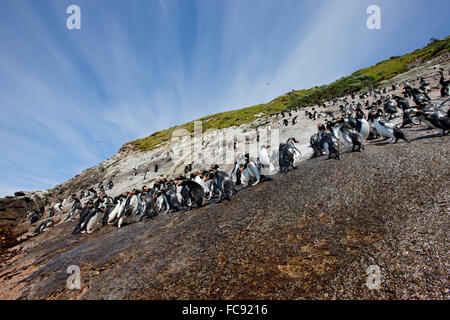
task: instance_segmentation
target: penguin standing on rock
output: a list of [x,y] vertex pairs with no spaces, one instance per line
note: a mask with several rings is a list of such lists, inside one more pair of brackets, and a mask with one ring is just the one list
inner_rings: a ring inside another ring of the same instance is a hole
[[46,231],[48,228],[52,226],[54,222],[53,221],[52,219],[48,219],[40,224],[35,230],[33,235],[37,235],[42,233]]
[[64,222],[68,221],[69,220],[73,221],[76,214],[81,212],[82,208],[82,206],[80,200],[77,198],[76,197],[72,206],[72,208],[69,214],[65,220]]
[[339,134],[351,147],[353,152],[358,151],[362,151],[360,150],[365,148],[364,147],[361,140],[361,135],[354,129],[344,123],[344,119],[341,118],[337,125],[337,129],[339,133]]
[[217,170],[218,166],[216,164],[213,168],[204,179],[204,182],[211,181],[213,188],[217,191],[219,199],[215,202],[217,203],[221,202],[225,197],[227,200],[231,200],[234,189],[234,184],[230,176],[224,172]]
[[178,185],[182,186],[181,194],[185,202],[188,206],[188,211],[191,210],[194,204],[197,204],[197,207],[201,207],[203,205],[204,191],[202,186],[196,182],[194,181],[188,180],[184,180],[180,182],[179,181]]
[[446,80],[442,71],[440,71],[441,79],[440,77],[440,82],[439,82],[441,86],[441,96],[444,97],[449,96],[450,94],[450,80]]
[[[413,116],[418,117],[423,121],[430,127],[434,129],[440,129],[441,131],[441,136],[443,136],[447,133],[444,132],[450,130],[450,118],[446,115],[442,113],[437,111],[431,112],[426,112],[419,110]],[[448,131],[447,134],[449,133]]]
[[296,167],[294,165],[294,158],[297,151],[301,157],[301,152],[295,147],[294,143],[299,143],[299,141],[292,137],[287,140],[286,144],[284,144],[280,150],[280,171],[283,172],[287,173],[289,169],[289,167],[292,167],[295,171]]
[[356,115],[356,122],[357,120],[356,129],[357,131],[360,135],[362,140],[367,140],[368,137],[370,133],[370,125],[366,119],[364,118],[364,114],[361,112],[357,112]]
[[77,234],[84,230],[89,219],[93,216],[93,212],[91,211],[93,207],[92,201],[88,201],[88,202],[84,207],[81,213],[80,214],[80,218],[78,223],[72,234]]
[[396,126],[395,125],[383,120],[381,116],[382,116],[381,110],[377,110],[379,111],[375,114],[373,114],[373,118],[375,126],[376,129],[380,136],[393,139],[396,144],[399,139],[405,140],[403,141],[409,142],[404,133]]

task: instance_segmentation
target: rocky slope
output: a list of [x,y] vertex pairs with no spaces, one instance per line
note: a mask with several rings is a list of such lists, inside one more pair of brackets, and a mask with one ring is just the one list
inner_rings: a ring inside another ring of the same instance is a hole
[[[405,131],[412,143],[391,144],[379,142],[368,145],[363,153],[344,154],[341,161],[318,159],[305,162],[295,171],[237,194],[231,201],[188,212],[172,213],[147,222],[130,225],[118,230],[111,226],[89,235],[70,235],[74,223],[57,226],[54,230],[29,241],[26,248],[0,270],[1,298],[40,299],[332,299],[352,298],[365,299],[395,298],[448,299],[448,216],[450,212],[449,185],[449,137],[436,137],[434,133],[416,127]],[[68,265],[77,265],[81,268],[82,290],[69,290],[66,286]],[[381,289],[369,290],[365,285],[368,265],[378,265],[381,269]]]

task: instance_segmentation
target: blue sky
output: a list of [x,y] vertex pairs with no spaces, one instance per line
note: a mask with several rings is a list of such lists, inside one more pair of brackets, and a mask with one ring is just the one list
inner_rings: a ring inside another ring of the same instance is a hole
[[[265,102],[293,89],[300,89],[331,82],[360,68],[372,65],[391,56],[403,54],[426,45],[431,37],[440,38],[450,35],[450,1],[376,0],[265,0],[143,0],[68,0],[1,0],[0,5],[0,141],[2,152],[0,159],[0,197],[18,191],[50,188],[115,154],[122,144],[162,129],[210,114]],[[381,7],[382,29],[370,31],[366,27],[366,7],[374,3]],[[76,3],[81,9],[81,30],[67,30],[66,25],[66,7]]]

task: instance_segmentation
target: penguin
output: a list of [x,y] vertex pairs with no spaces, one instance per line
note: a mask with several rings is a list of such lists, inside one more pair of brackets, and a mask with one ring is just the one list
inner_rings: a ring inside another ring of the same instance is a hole
[[344,119],[341,118],[341,119],[336,126],[338,131],[340,135],[347,143],[352,149],[352,152],[358,151],[358,153],[362,149],[364,149],[364,145],[362,144],[361,135],[354,129],[349,126],[344,124]]
[[360,135],[360,136],[363,141],[367,139],[369,135],[370,131],[370,125],[366,119],[365,118],[363,113],[361,112],[357,112],[356,115],[356,119],[357,123],[356,128],[355,128]]
[[261,146],[260,151],[258,157],[259,162],[262,166],[264,168],[268,168],[269,172],[271,173],[275,171],[275,167],[274,166],[270,160],[268,149],[270,148],[270,145],[266,145],[268,146]]
[[189,180],[185,180],[180,182],[179,183],[179,184],[182,188],[181,193],[184,200],[188,207],[188,211],[192,209],[192,208],[195,203],[199,209],[203,204],[204,192],[204,191],[203,187],[201,185],[194,181]]
[[414,101],[418,108],[422,108],[431,100],[427,94],[423,92],[416,88],[407,87],[405,90],[407,90],[410,95],[412,95]]
[[323,155],[322,149],[320,146],[320,135],[318,134],[314,134],[316,135],[311,136],[310,141],[310,146],[313,150],[313,153],[312,158],[314,158],[319,157]]
[[61,214],[63,209],[61,200],[58,200],[56,204],[52,207],[50,213],[52,214],[51,216],[57,215]]
[[418,110],[413,116],[418,117],[430,126],[431,128],[436,129],[440,129],[441,131],[441,136],[442,136],[446,135],[445,131],[450,131],[450,118],[446,115],[441,112],[433,111],[435,112],[425,112],[421,110]]
[[91,187],[88,191],[88,201],[91,200],[92,200],[97,197],[97,192],[92,188]]
[[119,213],[122,209],[124,205],[125,200],[122,194],[116,200],[116,204],[112,210],[108,215],[106,222],[108,225],[112,224],[114,220],[118,217]]
[[283,172],[287,173],[289,169],[289,167],[292,167],[295,171],[296,167],[294,165],[294,161],[295,153],[298,152],[301,156],[301,152],[295,147],[294,143],[299,143],[299,141],[292,137],[287,140],[286,144],[284,144],[282,150],[281,148],[280,157],[280,171]]
[[375,127],[380,136],[393,139],[395,144],[396,143],[397,143],[399,139],[401,139],[407,142],[409,142],[409,141],[401,130],[396,126],[392,124],[381,119],[381,110],[380,110],[375,114],[374,113],[373,118],[375,126]]
[[403,112],[402,123],[400,127],[401,128],[405,127],[405,126],[410,124],[413,125],[417,125],[417,123],[415,123],[413,119],[414,115],[417,110],[416,108],[408,108],[410,109],[405,109]]
[[242,186],[241,175],[241,165],[237,160],[234,165],[234,167],[230,175],[233,180],[235,180],[235,187]]
[[162,190],[159,190],[153,195],[152,199],[154,202],[154,209],[156,214],[160,214],[158,213],[161,212],[163,208],[163,205],[166,209],[166,214],[168,211],[169,206],[166,202],[166,199],[163,191]]
[[43,216],[38,210],[34,209],[30,215],[29,218],[30,224],[33,224],[40,220],[42,217]]
[[178,200],[176,192],[176,186],[170,186],[166,190],[162,191],[164,192],[165,202],[167,206],[167,209],[166,214],[170,211],[174,211],[176,212],[182,210],[182,209]]
[[102,221],[102,214],[103,212],[103,217],[105,216],[107,209],[107,201],[109,200],[102,195],[101,196],[98,200],[97,204],[95,206],[95,212],[93,216],[89,219],[86,225],[86,233],[89,234],[93,232],[95,227],[98,223],[98,222]]
[[34,234],[34,235],[38,235],[44,232],[55,223],[53,221],[52,219],[49,219],[43,222],[35,229]]
[[346,146],[348,147],[352,147],[353,145],[352,140],[348,134],[347,130],[343,130],[343,127],[345,122],[343,118],[342,117],[334,127],[333,130],[334,135],[338,137],[341,142]]
[[239,169],[242,174],[245,177],[247,186],[250,181],[252,176],[253,177],[257,180],[250,186],[256,186],[261,180],[260,168],[259,168],[258,164],[249,158],[249,154],[248,153],[244,155],[243,161],[240,165]]
[[72,234],[76,234],[80,233],[85,226],[85,222],[89,221],[88,220],[88,216],[90,219],[91,212],[92,214],[91,209],[93,206],[92,202],[91,201],[87,201],[89,202],[84,206],[80,215],[79,221]]
[[124,208],[121,214],[120,215],[117,226],[120,229],[122,225],[127,219],[135,214],[137,210],[138,202],[137,193],[138,195],[139,191],[135,190],[134,191],[129,193],[125,201]]
[[204,180],[206,182],[211,181],[213,188],[217,191],[219,199],[215,202],[217,203],[221,202],[225,198],[231,202],[233,191],[235,191],[233,182],[230,176],[224,172],[216,169],[212,169],[209,173]]
[[82,206],[80,200],[77,198],[75,198],[75,199],[70,212],[68,216],[67,217],[64,222],[68,221],[69,220],[73,221],[76,214],[81,212],[82,208]]
[[99,211],[102,206],[104,200],[103,195],[104,194],[99,194],[99,197],[95,199],[95,200],[92,205],[88,207],[90,209],[89,212],[84,220],[80,226],[80,228],[79,232],[82,233],[86,233],[89,223],[93,221],[91,220],[94,219],[98,220],[99,218]]
[[110,214],[116,209],[117,205],[117,201],[118,197],[117,197],[112,200],[111,199],[109,200],[105,211],[102,220],[102,226],[103,226],[107,225]]
[[94,213],[92,217],[88,220],[86,224],[86,228],[85,232],[88,234],[92,233],[94,230],[95,225],[100,221],[102,220],[102,213],[104,213],[106,212],[106,208],[101,208],[103,209],[98,208]]
[[396,107],[392,101],[390,100],[384,104],[384,110],[389,116],[389,120],[393,118],[396,113],[397,115],[397,111],[398,112]]
[[441,97],[445,97],[450,95],[450,80],[446,80],[442,71],[440,72],[441,76],[439,83],[441,85],[441,89],[440,94],[441,92]]
[[328,154],[328,159],[332,159],[334,156],[334,159],[339,160],[340,160],[340,152],[339,143],[337,138],[333,132],[329,130],[326,130],[322,132],[321,137],[322,149],[324,147]]

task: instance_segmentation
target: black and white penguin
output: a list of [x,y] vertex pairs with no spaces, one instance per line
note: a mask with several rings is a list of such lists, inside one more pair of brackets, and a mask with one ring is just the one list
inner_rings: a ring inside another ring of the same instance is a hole
[[301,157],[301,152],[295,147],[294,143],[298,143],[300,142],[296,139],[292,137],[293,138],[289,138],[280,151],[280,171],[286,173],[287,173],[290,167],[294,169],[297,169],[294,165],[296,153],[297,151]]
[[384,105],[384,109],[385,113],[389,115],[389,119],[391,119],[396,115],[398,111],[392,100],[388,100]]
[[[418,110],[413,116],[418,117],[423,121],[430,127],[434,129],[438,129],[441,130],[441,134],[443,137],[446,133],[444,132],[450,130],[450,118],[446,115],[441,112],[436,111],[432,112],[425,112],[421,110]],[[448,131],[447,134],[449,133]]]
[[365,119],[364,115],[365,114],[361,112],[357,112],[356,115],[356,122],[357,120],[356,128],[355,128],[360,135],[362,140],[367,140],[368,137],[370,133],[370,126],[369,122]]
[[115,202],[114,200],[115,205],[114,207],[109,213],[106,220],[106,224],[111,225],[109,224],[113,224],[115,219],[119,216],[119,213],[123,210],[125,203],[125,198],[123,195],[119,195],[121,196],[116,197]]
[[35,235],[36,235],[40,234],[44,232],[55,223],[54,222],[52,219],[47,219],[49,220],[44,221],[35,229],[34,234]]
[[31,212],[31,213],[28,218],[30,222],[30,224],[33,224],[40,220],[42,218],[43,214],[41,214],[41,212],[35,209]]
[[375,127],[379,135],[384,137],[393,139],[395,144],[400,139],[405,140],[403,141],[409,142],[404,133],[395,125],[382,119],[382,115],[380,109],[378,112],[373,115],[373,119]]
[[441,90],[440,92],[442,97],[449,96],[450,94],[450,80],[446,80],[442,71],[440,72],[441,76],[439,84],[441,85]]
[[86,224],[88,221],[93,215],[93,205],[91,200],[90,199],[83,208],[80,214],[79,222],[78,223],[72,234],[77,234],[79,233],[85,228]]
[[221,202],[225,198],[231,200],[232,196],[235,191],[234,184],[231,178],[226,172],[220,171],[215,168],[210,171],[203,181],[211,181],[213,188],[217,191],[219,199],[215,202],[217,203]]
[[89,234],[93,232],[101,220],[105,218],[107,210],[108,210],[108,199],[104,194],[100,194],[99,197],[94,205],[95,209],[95,213],[94,214],[88,221],[86,225],[86,233]]
[[173,187],[169,187],[163,191],[166,201],[167,207],[167,212],[174,211],[176,212],[182,210],[182,208],[178,200],[176,192],[176,185],[175,187],[175,191]]
[[352,148],[352,152],[357,151],[362,151],[360,150],[365,148],[364,147],[362,143],[361,136],[356,130],[345,124],[345,120],[341,118],[336,125],[336,129],[339,133],[339,137],[348,145]]
[[75,199],[70,212],[66,219],[65,218],[65,222],[69,220],[73,221],[77,213],[80,213],[82,210],[82,206],[80,200],[77,198],[75,198]]
[[124,208],[122,212],[118,218],[118,222],[117,227],[120,228],[126,220],[129,220],[129,218],[135,215],[137,211],[138,203],[138,199],[137,194],[140,192],[137,190],[132,191],[134,192],[130,192],[125,200]]
[[239,170],[241,173],[245,178],[247,184],[249,183],[252,178],[252,177],[257,180],[250,186],[255,186],[261,181],[260,166],[259,164],[249,158],[249,154],[248,153],[244,155],[244,156],[239,163]]
[[180,192],[184,200],[188,207],[188,211],[192,209],[194,204],[196,204],[198,208],[199,207],[203,206],[204,191],[203,187],[201,185],[194,181],[190,180],[184,180],[178,183],[182,187],[181,192]]
[[321,146],[321,136],[318,132],[318,134],[314,134],[310,139],[310,146],[313,150],[313,153],[312,158],[314,158],[319,157],[323,155],[323,152]]
[[328,159],[336,158],[334,159],[339,160],[340,160],[340,153],[339,142],[332,130],[325,130],[321,132],[321,148],[326,150],[328,154]]

